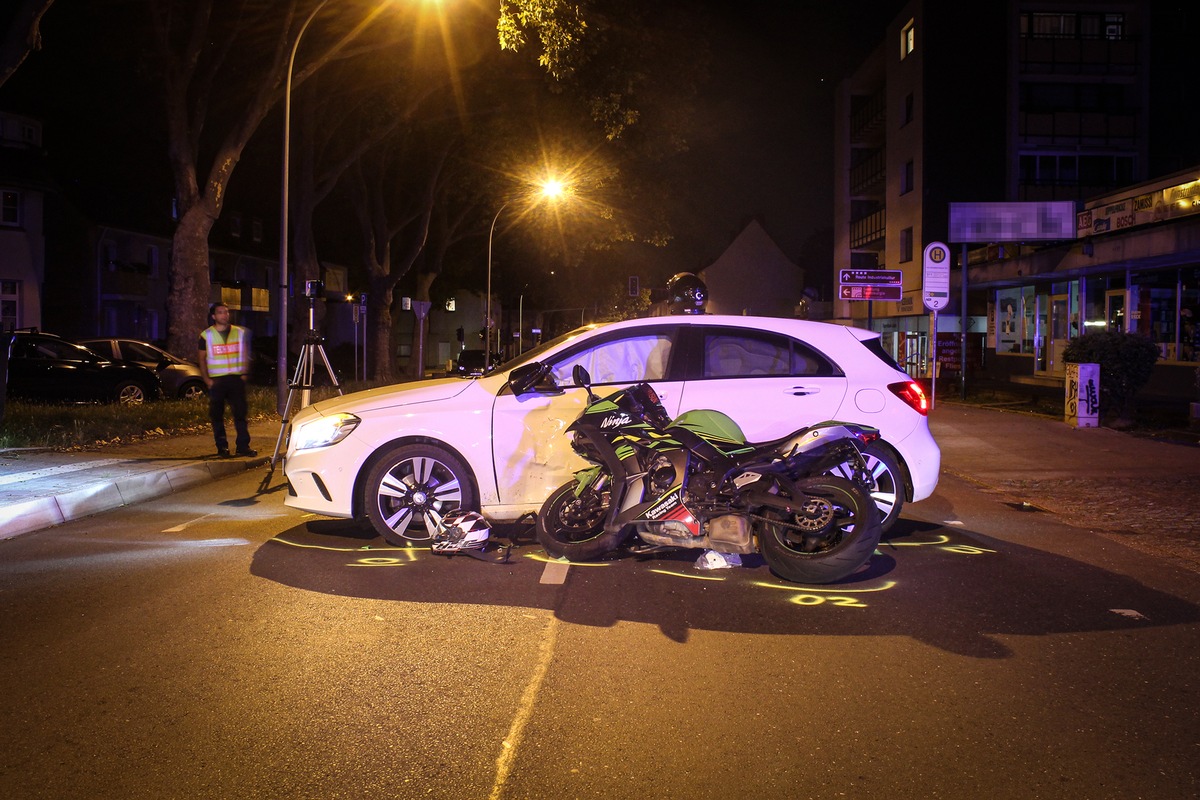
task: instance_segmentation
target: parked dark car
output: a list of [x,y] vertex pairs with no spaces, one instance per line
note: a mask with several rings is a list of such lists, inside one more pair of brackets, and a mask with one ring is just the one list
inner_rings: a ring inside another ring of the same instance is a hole
[[133,404],[160,398],[161,382],[153,370],[138,364],[110,360],[83,346],[35,329],[23,329],[15,332],[10,345],[7,372],[7,389],[9,396],[33,400],[68,402],[93,401]]
[[169,398],[197,399],[206,395],[207,391],[199,366],[195,362],[181,359],[162,349],[144,341],[122,338],[80,339],[80,344],[109,359],[136,363],[154,370],[161,381],[164,395]]
[[[484,372],[484,349],[467,349],[461,351],[449,375],[466,377],[475,376],[482,376]],[[493,354],[489,366],[488,373],[501,363],[502,359],[499,354]]]

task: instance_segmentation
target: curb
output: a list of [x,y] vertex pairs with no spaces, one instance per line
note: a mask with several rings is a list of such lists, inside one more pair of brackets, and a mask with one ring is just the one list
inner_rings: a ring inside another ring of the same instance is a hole
[[267,463],[270,459],[255,458],[250,460],[199,460],[177,464],[113,480],[104,480],[54,496],[39,498],[0,507],[0,541],[122,507],[167,495]]

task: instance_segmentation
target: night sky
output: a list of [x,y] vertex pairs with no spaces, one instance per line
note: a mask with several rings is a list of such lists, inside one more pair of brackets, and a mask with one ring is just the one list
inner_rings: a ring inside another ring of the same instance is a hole
[[[740,3],[714,2],[706,4],[721,26],[711,34],[712,61],[709,80],[698,99],[697,129],[682,160],[687,181],[672,192],[677,205],[672,214],[675,239],[668,247],[642,254],[666,274],[683,269],[699,269],[716,258],[749,218],[758,217],[788,256],[798,261],[818,243],[828,240],[831,221],[832,93],[839,79],[857,65],[876,43],[903,2],[878,0],[855,4],[824,4],[818,12],[808,3],[749,0]],[[147,89],[130,88],[128,78],[139,76],[140,60],[120,31],[121,14],[142,12],[137,2],[105,3],[105,12],[82,26],[71,18],[80,5],[59,0],[46,15],[43,26],[44,51],[35,53],[0,92],[0,107],[33,114],[45,119],[45,144],[67,176],[89,174],[108,208],[120,208],[135,220],[169,201],[171,189],[158,113]],[[256,141],[239,169],[249,171],[250,155],[260,149],[265,160],[276,142]],[[129,192],[130,176],[138,187],[162,186],[162,192]],[[265,125],[258,138],[272,137],[274,130]]]

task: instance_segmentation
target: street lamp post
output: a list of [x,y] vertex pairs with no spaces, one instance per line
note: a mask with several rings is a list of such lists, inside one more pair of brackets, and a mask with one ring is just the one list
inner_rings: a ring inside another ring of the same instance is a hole
[[485,316],[484,327],[485,331],[484,364],[483,368],[485,376],[490,368],[492,318],[491,314],[492,286],[492,261],[494,230],[500,215],[511,201],[507,201],[501,205],[493,219],[489,230],[487,254],[487,270],[485,304]]
[[277,353],[277,404],[279,413],[285,416],[289,382],[287,373],[288,335],[288,300],[289,280],[288,257],[290,136],[291,96],[294,63],[299,44],[305,32],[315,17],[330,0],[322,0],[309,15],[301,27],[291,49],[285,81],[282,156],[279,264],[280,285],[278,346]]
[[[317,15],[331,0],[320,0],[300,27],[290,52],[285,81],[282,155],[279,263],[280,289],[279,309],[280,313],[277,358],[277,401],[279,413],[285,416],[289,384],[287,373],[287,338],[289,273],[288,264],[288,236],[289,222],[288,209],[289,197],[291,96],[295,58],[303,35]],[[356,37],[386,8],[387,2],[381,2],[332,48],[326,56],[334,54]]]
[[[484,375],[490,368],[492,314],[491,310],[492,290],[492,264],[493,242],[495,228],[500,215],[513,200],[509,200],[501,205],[493,218],[488,235],[486,292],[485,307]],[[560,180],[552,179],[541,184],[540,196],[553,200],[562,196],[567,189]]]

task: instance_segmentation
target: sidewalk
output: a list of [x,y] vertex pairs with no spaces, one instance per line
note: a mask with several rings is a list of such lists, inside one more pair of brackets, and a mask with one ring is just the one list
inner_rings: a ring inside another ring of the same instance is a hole
[[[1200,541],[1200,506],[1187,500],[1200,495],[1200,447],[1152,440],[1104,428],[1076,429],[1058,420],[943,401],[931,415],[931,428],[942,451],[942,471],[994,489],[1018,495],[1053,511],[1070,516],[1076,524],[1108,523],[1108,529],[1141,532],[1137,526],[1145,520],[1156,531]],[[279,433],[279,422],[264,421],[251,424],[252,445],[258,452],[258,458],[216,459],[210,433],[163,437],[86,452],[63,453],[41,450],[0,450],[0,540],[174,492],[250,468],[262,468],[273,452]],[[1162,514],[1170,514],[1169,530],[1159,523]],[[281,467],[273,480],[283,481]]]
[[[82,452],[58,452],[41,449],[20,449],[0,450],[0,539],[9,538],[178,491],[250,468],[261,468],[272,456],[280,429],[280,422],[262,421],[250,423],[251,447],[259,452],[257,458],[217,458],[211,432],[153,438],[134,443],[110,446]],[[281,468],[273,480],[283,481]]]

